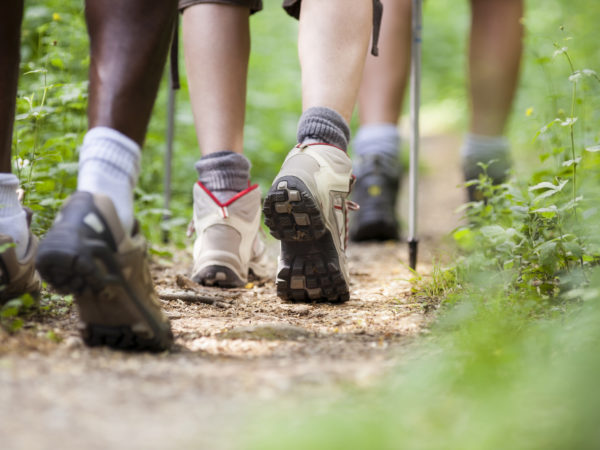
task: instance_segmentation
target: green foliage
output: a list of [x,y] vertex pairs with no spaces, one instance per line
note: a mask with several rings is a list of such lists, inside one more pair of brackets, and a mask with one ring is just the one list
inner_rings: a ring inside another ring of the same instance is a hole
[[40,235],[48,229],[55,214],[65,198],[76,186],[76,149],[86,129],[85,113],[87,105],[87,69],[89,65],[87,38],[80,2],[32,1],[27,4],[23,26],[21,73],[17,103],[17,111],[13,141],[13,167],[20,180],[25,193],[24,203],[34,211],[33,230]]
[[[26,322],[30,323],[43,317],[63,316],[69,312],[73,304],[73,297],[69,295],[65,296],[55,294],[45,293],[38,298],[34,298],[31,294],[25,294],[21,296],[10,300],[0,307],[0,327],[10,332],[15,332],[21,329]],[[52,336],[47,336],[52,340],[58,339],[52,331]]]
[[[566,47],[560,47],[554,52],[555,57],[564,56],[572,73],[564,83],[571,92],[569,111],[543,125],[535,135],[535,139],[541,142],[539,154],[540,162],[550,162],[533,174],[530,182],[519,185],[513,182],[495,186],[485,174],[487,167],[483,164],[484,174],[472,183],[482,192],[484,200],[465,205],[465,214],[468,224],[454,232],[455,241],[470,255],[463,260],[464,265],[496,271],[504,278],[506,290],[532,290],[544,299],[554,298],[563,292],[569,292],[571,283],[562,283],[562,279],[572,279],[575,271],[583,284],[588,278],[588,274],[600,259],[597,181],[600,175],[600,160],[596,153],[597,141],[590,142],[588,137],[580,135],[576,127],[578,110],[586,110],[586,103],[594,104],[591,115],[600,120],[598,96],[600,92],[600,79],[592,69],[575,69]],[[588,94],[585,99],[577,97],[578,88]]]

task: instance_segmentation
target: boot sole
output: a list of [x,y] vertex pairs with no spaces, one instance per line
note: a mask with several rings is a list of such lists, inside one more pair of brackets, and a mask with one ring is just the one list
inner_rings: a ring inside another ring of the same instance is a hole
[[[120,350],[155,351],[167,350],[171,345],[173,337],[170,328],[165,326],[133,291],[124,278],[118,263],[113,256],[113,251],[104,241],[91,239],[78,240],[73,238],[73,233],[58,233],[54,231],[40,245],[37,258],[37,267],[43,279],[49,283],[60,293],[74,295],[82,316],[89,318],[81,331],[84,342],[89,346],[106,346]],[[152,332],[134,330],[130,325],[107,325],[105,317],[114,317],[121,310],[123,317],[131,316],[133,310],[140,316]],[[115,290],[124,295],[114,295]]]
[[241,279],[228,267],[216,265],[212,265],[205,267],[192,277],[192,280],[197,283],[206,286],[214,286],[222,288],[234,288],[244,286],[246,283]]
[[280,264],[276,282],[278,296],[285,300],[297,302],[316,301],[323,301],[339,303],[349,300],[349,287],[341,271],[338,251],[335,246],[332,234],[327,228],[319,206],[307,187],[300,179],[292,176],[286,176],[277,179],[267,194],[263,207],[265,222],[273,236],[281,242]]

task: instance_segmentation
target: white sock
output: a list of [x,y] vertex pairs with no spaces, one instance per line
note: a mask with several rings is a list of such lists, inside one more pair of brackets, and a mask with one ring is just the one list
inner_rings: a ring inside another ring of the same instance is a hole
[[26,214],[18,199],[17,190],[19,186],[19,181],[16,175],[9,173],[0,173],[0,234],[4,234],[12,237],[16,245],[15,251],[18,259],[22,259],[26,252],[28,245],[29,230],[27,224]]
[[112,200],[122,224],[127,233],[132,231],[134,219],[133,196],[133,190],[139,177],[141,153],[140,148],[137,143],[123,134],[113,129],[105,127],[96,127],[87,132],[80,150],[78,182],[77,190],[106,195]]

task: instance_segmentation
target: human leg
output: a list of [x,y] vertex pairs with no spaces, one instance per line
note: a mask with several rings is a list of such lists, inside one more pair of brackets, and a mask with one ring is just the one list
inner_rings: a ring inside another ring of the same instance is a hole
[[80,151],[80,163],[78,181],[78,190],[105,194],[111,198],[126,230],[131,231],[133,224],[133,188],[137,181],[141,156],[140,147],[143,142],[161,76],[173,28],[175,0],[169,0],[159,6],[138,1],[130,2],[116,2],[112,0],[86,2],[86,18],[90,39],[91,61],[88,112],[89,132]]
[[18,0],[13,2],[5,2],[0,8],[0,247],[9,244],[13,245],[0,252],[0,303],[25,293],[36,293],[40,287],[39,277],[35,271],[34,260],[38,240],[29,231],[27,215],[20,203],[17,192],[19,180],[11,171],[11,149],[19,66],[20,32],[23,9],[23,2]]
[[225,151],[243,153],[243,132],[245,112],[248,63],[250,48],[249,11],[247,7],[230,4],[199,3],[184,9],[183,14],[183,31],[186,68],[193,114],[199,146],[203,155]]
[[288,155],[267,196],[264,206],[266,222],[274,236],[282,241],[277,278],[278,296],[290,300],[324,300],[336,302],[345,301],[349,298],[349,279],[345,261],[347,198],[351,183],[351,162],[345,152],[349,136],[348,122],[355,104],[367,50],[372,24],[372,0],[303,0],[300,13],[299,53],[302,70],[303,113],[298,126],[298,145]]
[[477,177],[481,170],[477,165],[478,161],[486,163],[493,159],[497,161],[488,168],[489,175],[497,182],[501,181],[510,165],[508,141],[504,138],[505,127],[515,94],[518,78],[522,49],[523,27],[521,23],[523,12],[523,0],[471,0],[472,12],[469,58],[469,92],[471,103],[471,116],[469,132],[462,149],[465,179],[469,180]]
[[139,147],[143,141],[165,60],[176,10],[176,0],[131,0],[127,2],[116,0],[95,0],[86,2],[86,14],[91,48],[90,89],[88,113],[90,130],[86,136],[81,153],[78,191],[68,200],[40,246],[37,263],[42,276],[61,292],[73,293],[79,306],[80,317],[84,325],[82,332],[85,342],[90,345],[107,345],[116,348],[162,350],[169,347],[172,337],[168,320],[161,311],[159,300],[153,286],[146,256],[146,244],[133,223],[133,216],[127,217],[113,190],[106,191],[106,184],[122,184],[123,195],[131,199],[139,168]]
[[362,207],[352,217],[350,228],[350,236],[353,241],[398,239],[398,223],[396,217],[396,206],[401,170],[399,156],[400,137],[397,122],[401,112],[405,91],[409,76],[411,37],[411,0],[384,0],[385,13],[381,31],[380,46],[381,50],[378,57],[368,56],[359,93],[359,107],[360,127],[354,140],[354,172],[357,178],[352,197]]
[[183,1],[183,31],[186,65],[190,94],[198,141],[203,156],[195,165],[199,180],[194,186],[194,225],[197,236],[194,246],[194,263],[192,279],[202,284],[230,287],[245,285],[250,271],[259,278],[267,275],[264,265],[265,247],[258,236],[260,217],[260,192],[249,181],[250,163],[243,153],[243,133],[246,97],[246,88],[250,42],[249,13],[260,8],[260,2],[252,0],[232,0],[219,3],[209,3],[202,1]]

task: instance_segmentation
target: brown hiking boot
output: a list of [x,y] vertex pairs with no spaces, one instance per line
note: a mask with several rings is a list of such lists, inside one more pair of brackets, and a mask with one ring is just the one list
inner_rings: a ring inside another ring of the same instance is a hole
[[55,223],[40,245],[37,258],[37,266],[43,278],[60,292],[74,294],[83,325],[82,336],[87,345],[94,346],[102,345],[125,350],[167,350],[172,342],[172,335],[168,319],[162,312],[159,300],[154,288],[147,261],[145,239],[136,231],[129,237],[124,231],[111,200],[106,196],[84,192],[76,192],[70,197],[57,217]]
[[16,254],[13,239],[9,236],[0,234],[0,249],[9,246],[5,250],[0,253],[0,305],[11,299],[27,293],[35,297],[38,296],[41,286],[41,281],[39,276],[35,269],[35,259],[38,243],[36,236],[29,231],[29,241],[27,250],[23,258],[19,260]]

